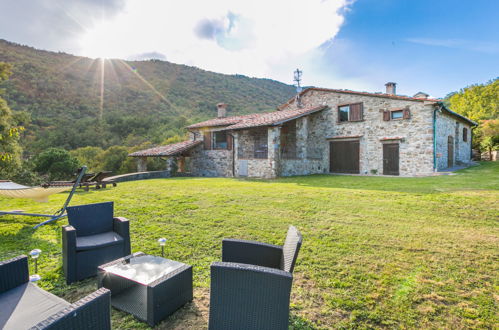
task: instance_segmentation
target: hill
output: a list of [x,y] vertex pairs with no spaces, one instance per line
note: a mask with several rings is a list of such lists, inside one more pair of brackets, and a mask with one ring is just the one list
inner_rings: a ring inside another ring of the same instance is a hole
[[158,60],[142,61],[107,60],[93,59],[66,54],[39,50],[0,39],[0,61],[11,63],[13,67],[11,79],[1,86],[5,91],[3,96],[13,111],[26,111],[31,117],[31,122],[28,126],[25,144],[29,151],[36,152],[53,146],[71,149],[86,146],[134,145],[147,141],[159,143],[167,138],[185,133],[183,127],[193,122],[216,116],[216,102],[229,103],[229,114],[240,114],[272,110],[294,94],[294,87],[273,80],[252,78],[240,75],[228,75],[215,73],[184,65],[180,65]]

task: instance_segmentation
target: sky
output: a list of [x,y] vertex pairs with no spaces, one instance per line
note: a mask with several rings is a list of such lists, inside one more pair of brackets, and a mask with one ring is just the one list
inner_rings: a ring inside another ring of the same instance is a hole
[[223,0],[0,0],[0,38],[42,49],[98,58],[118,58],[132,60],[160,59],[222,73],[274,79],[293,85],[293,71],[299,68],[303,71],[302,85],[376,92],[383,92],[387,81],[397,82],[397,93],[411,96],[421,90],[437,98],[472,84],[486,82],[499,76],[499,1],[491,0]]

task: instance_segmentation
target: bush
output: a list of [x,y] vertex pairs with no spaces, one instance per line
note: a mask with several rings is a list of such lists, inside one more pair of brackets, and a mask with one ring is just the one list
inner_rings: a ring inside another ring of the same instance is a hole
[[87,146],[70,151],[70,154],[76,158],[77,158],[80,164],[88,166],[88,172],[97,172],[103,170],[102,165],[104,150],[98,147]]
[[34,170],[40,174],[47,175],[49,180],[66,180],[72,178],[80,165],[79,161],[67,151],[63,149],[53,148],[49,148],[34,158]]
[[127,169],[125,165],[128,157],[128,148],[121,146],[112,146],[105,151],[102,155],[102,170],[114,172],[116,174],[120,174],[127,173]]

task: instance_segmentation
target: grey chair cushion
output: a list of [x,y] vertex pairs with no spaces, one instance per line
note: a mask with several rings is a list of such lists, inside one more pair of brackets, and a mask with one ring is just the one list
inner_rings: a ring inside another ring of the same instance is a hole
[[70,304],[62,299],[40,288],[36,285],[32,283],[27,283],[0,294],[0,329],[27,329],[31,327],[69,306]]
[[122,244],[124,240],[120,235],[113,231],[109,231],[104,233],[93,235],[77,237],[76,240],[76,250],[79,251],[98,249],[109,246],[120,244]]
[[281,270],[289,272],[293,272],[298,253],[301,246],[302,240],[302,236],[300,232],[293,226],[289,226],[285,242],[284,243],[282,251],[283,254],[281,260]]

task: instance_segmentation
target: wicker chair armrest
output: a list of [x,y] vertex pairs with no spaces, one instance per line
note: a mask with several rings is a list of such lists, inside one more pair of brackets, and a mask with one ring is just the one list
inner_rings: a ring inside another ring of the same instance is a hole
[[124,240],[124,254],[128,256],[131,252],[130,231],[130,224],[129,220],[123,217],[114,217],[113,220],[113,231],[119,234]]
[[209,329],[234,329],[241,328],[250,329],[288,329],[290,295],[293,277],[291,273],[271,268],[246,264],[215,262],[211,266],[210,314]]
[[77,276],[76,271],[76,234],[76,230],[73,226],[67,225],[62,227],[62,237],[63,267],[67,284],[71,283],[75,281]]
[[94,330],[99,329],[106,330],[111,329],[111,292],[107,289],[101,288],[76,302],[59,312],[49,317],[31,328],[32,330],[37,329],[44,329],[49,328],[53,330],[80,329],[85,329]]
[[27,256],[21,255],[5,261],[0,261],[0,293],[7,291],[16,287],[29,281],[29,272],[28,265]]
[[280,268],[280,266],[282,255],[282,247],[280,246],[253,241],[234,239],[224,239],[222,242],[222,261],[227,262],[242,263],[274,268]]

